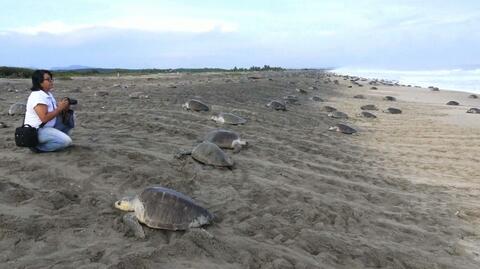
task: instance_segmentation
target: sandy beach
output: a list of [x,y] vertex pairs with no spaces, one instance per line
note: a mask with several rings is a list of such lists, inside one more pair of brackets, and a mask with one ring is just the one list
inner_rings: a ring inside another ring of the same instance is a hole
[[[72,135],[74,146],[62,152],[37,154],[15,146],[13,130],[22,124],[23,115],[7,115],[10,104],[25,102],[30,92],[31,81],[26,79],[0,79],[0,121],[8,125],[0,130],[0,268],[248,268],[252,269],[369,268],[450,268],[467,269],[480,268],[480,114],[465,113],[470,107],[480,108],[480,99],[469,98],[469,93],[400,86],[370,85],[368,80],[353,84],[348,78],[318,71],[286,71],[278,72],[171,74],[124,77],[75,77],[71,80],[56,80],[54,93],[56,97],[70,96],[79,100],[76,110],[78,124]],[[188,195],[216,215],[214,223],[201,229],[177,232],[145,228],[146,239],[136,239],[121,220],[124,213],[113,207],[114,201],[126,195],[135,194],[149,186],[168,187]],[[207,131],[224,128],[236,131],[251,145],[238,153],[226,150],[235,163],[233,169],[217,168],[201,164],[189,157],[181,159],[173,158],[178,151],[191,149]],[[216,124],[209,117],[220,112],[232,112],[247,119],[247,124],[237,126]],[[297,95],[299,104],[287,104],[287,111],[275,111],[264,106],[271,100],[280,99],[288,95]],[[181,105],[191,98],[201,100],[210,106],[210,112],[184,111]],[[357,133],[349,135],[328,131],[329,127],[341,122],[355,128]],[[322,109],[326,104],[348,114],[349,118],[340,120],[329,117]],[[374,119],[357,116],[368,103],[377,106]],[[389,107],[401,109],[401,114],[383,113]],[[458,106],[445,105],[452,100],[459,102]],[[396,101],[382,100],[386,96],[394,96]],[[324,102],[310,100],[318,95]],[[352,97],[363,94],[364,99]]]

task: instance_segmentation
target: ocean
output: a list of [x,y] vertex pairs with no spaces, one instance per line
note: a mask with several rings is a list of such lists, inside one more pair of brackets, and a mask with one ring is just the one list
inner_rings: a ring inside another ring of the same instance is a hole
[[342,75],[348,75],[374,79],[374,78],[387,80],[407,85],[426,87],[433,86],[438,87],[441,89],[458,91],[462,91],[480,94],[480,69],[464,70],[460,69],[444,70],[415,71],[415,70],[406,71],[392,70],[359,69],[353,68],[339,68],[331,71],[331,72]]

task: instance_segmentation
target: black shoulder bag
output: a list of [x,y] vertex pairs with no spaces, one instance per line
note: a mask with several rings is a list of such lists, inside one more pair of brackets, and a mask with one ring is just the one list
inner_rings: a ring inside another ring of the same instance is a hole
[[[39,144],[38,137],[38,132],[37,128],[33,127],[28,124],[23,124],[21,127],[16,128],[15,133],[15,142],[18,147],[35,147]],[[42,128],[47,123],[45,122],[40,124],[39,128]],[[25,119],[24,118],[24,123],[25,123]]]

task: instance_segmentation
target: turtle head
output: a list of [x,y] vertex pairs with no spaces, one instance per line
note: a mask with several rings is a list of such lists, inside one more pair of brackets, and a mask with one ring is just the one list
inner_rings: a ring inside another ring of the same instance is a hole
[[215,115],[211,117],[211,121],[212,120],[218,123],[223,123],[225,122],[224,118],[219,115],[215,116]]
[[134,211],[134,201],[135,197],[124,197],[119,200],[115,202],[114,206],[118,209],[125,211]]
[[182,108],[185,110],[189,110],[189,105],[187,101],[186,103],[182,105]]
[[248,145],[249,145],[247,141],[238,139],[237,139],[233,141],[232,140],[232,145],[234,148],[237,144],[238,145],[242,147],[248,147]]
[[330,126],[328,130],[332,131],[336,131],[337,130],[337,126],[331,126],[331,128]]
[[243,148],[241,147],[248,147],[248,143],[247,141],[243,141],[239,139],[237,139],[232,142],[232,148],[235,150],[232,152],[236,153],[241,152],[239,151]]

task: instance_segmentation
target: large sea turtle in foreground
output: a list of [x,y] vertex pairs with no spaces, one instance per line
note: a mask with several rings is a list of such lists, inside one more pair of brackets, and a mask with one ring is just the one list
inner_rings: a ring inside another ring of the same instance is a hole
[[205,141],[196,146],[190,151],[181,151],[174,156],[179,159],[186,155],[190,155],[196,160],[201,163],[218,167],[232,167],[234,163],[232,159],[218,146],[214,143],[209,142]]
[[210,223],[214,217],[208,210],[195,203],[190,197],[178,192],[167,188],[159,187],[148,187],[139,194],[131,197],[125,197],[117,201],[114,206],[120,210],[132,212],[124,215],[123,220],[128,227],[133,230],[136,237],[145,238],[145,234],[140,222],[152,228],[171,230],[185,230],[191,228],[196,228]]
[[222,129],[218,129],[216,130],[211,131],[204,137],[204,141],[207,141],[215,144],[221,148],[234,149],[235,153],[239,152],[243,146],[248,146],[248,142],[246,141],[242,141],[240,138],[239,134],[233,131]]
[[340,132],[346,134],[352,134],[357,132],[356,130],[351,127],[344,124],[339,123],[339,124],[334,125],[336,126],[329,127],[329,130],[332,131]]
[[211,119],[216,122],[218,123],[225,124],[238,125],[245,124],[247,120],[243,118],[232,113],[226,113],[222,112],[216,116],[212,116]]
[[209,107],[204,103],[198,100],[194,99],[191,99],[184,104],[182,106],[185,110],[200,111],[209,111]]

